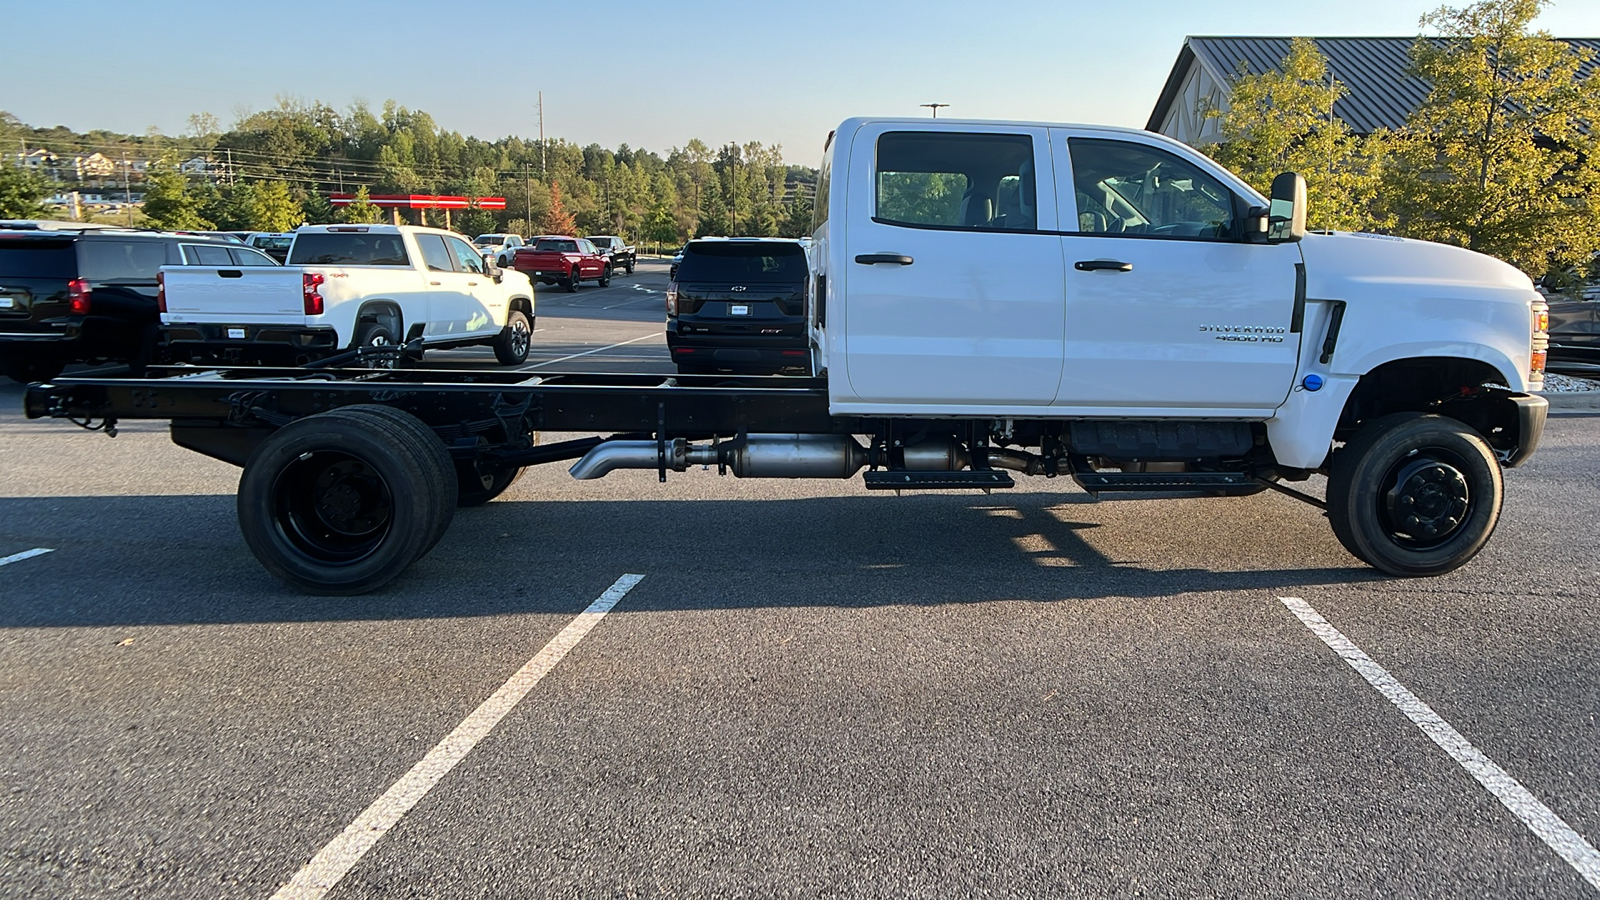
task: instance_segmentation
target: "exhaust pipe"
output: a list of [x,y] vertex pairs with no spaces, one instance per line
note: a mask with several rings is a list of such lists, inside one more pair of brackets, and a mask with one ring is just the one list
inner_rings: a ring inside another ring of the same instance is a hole
[[[723,465],[740,478],[850,478],[869,461],[869,452],[848,435],[758,434],[714,446],[690,446],[682,437],[666,441],[666,468],[682,472],[690,465]],[[577,481],[599,478],[616,469],[657,469],[660,464],[657,441],[607,441],[592,450],[570,468],[569,472]]]

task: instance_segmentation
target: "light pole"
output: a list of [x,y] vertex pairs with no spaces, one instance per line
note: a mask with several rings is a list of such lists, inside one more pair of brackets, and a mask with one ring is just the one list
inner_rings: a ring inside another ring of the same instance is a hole
[[949,106],[949,104],[941,103],[925,103],[919,105],[926,108],[931,108],[933,118],[937,118],[939,108],[944,108]]

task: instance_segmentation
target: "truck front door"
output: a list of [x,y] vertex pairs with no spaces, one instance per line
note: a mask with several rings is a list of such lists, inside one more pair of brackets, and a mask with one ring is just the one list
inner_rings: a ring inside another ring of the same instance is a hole
[[1062,245],[1067,266],[1065,363],[1054,406],[1107,412],[1111,409],[1165,411],[1179,416],[1192,409],[1242,416],[1276,408],[1287,398],[1297,367],[1300,335],[1290,333],[1300,252],[1297,244],[1261,245],[1242,239],[1246,202],[1200,165],[1156,144],[1121,134],[1051,128],[1063,219]]
[[883,123],[859,128],[849,151],[847,226],[831,233],[845,242],[844,272],[831,272],[831,293],[848,295],[842,318],[829,311],[829,328],[844,329],[846,370],[850,391],[864,402],[988,406],[1049,404],[1056,395],[1063,357],[1063,256],[1056,220],[1056,196],[1046,129],[1014,126]]

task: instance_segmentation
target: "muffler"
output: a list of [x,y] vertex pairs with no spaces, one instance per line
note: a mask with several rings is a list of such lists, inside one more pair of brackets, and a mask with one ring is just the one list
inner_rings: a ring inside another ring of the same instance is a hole
[[[757,434],[714,445],[690,445],[682,438],[669,439],[665,445],[665,468],[681,472],[691,465],[723,465],[737,477],[751,478],[849,478],[868,463],[869,452],[848,435],[805,434]],[[569,469],[574,479],[585,480],[599,478],[616,469],[656,469],[662,465],[657,441],[629,440],[606,442],[593,449]]]

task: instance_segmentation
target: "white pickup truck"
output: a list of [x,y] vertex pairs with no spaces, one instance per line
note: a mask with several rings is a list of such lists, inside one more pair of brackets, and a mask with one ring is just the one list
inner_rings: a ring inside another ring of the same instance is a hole
[[[422,349],[486,344],[492,346],[500,363],[514,366],[527,360],[535,313],[532,286],[524,275],[487,264],[477,249],[456,233],[423,227],[380,225],[305,226],[295,233],[285,267],[163,267],[159,298],[165,352],[175,361],[228,361],[298,365],[359,347],[379,348],[420,339]],[[392,366],[397,354],[373,354],[373,365]]]
[[[1070,478],[1092,495],[1227,496],[1278,490],[1325,511],[1335,536],[1355,556],[1389,575],[1430,576],[1461,567],[1487,543],[1502,511],[1502,469],[1521,465],[1537,448],[1549,406],[1541,396],[1549,310],[1526,276],[1499,260],[1458,248],[1375,235],[1305,232],[1306,182],[1291,172],[1276,178],[1270,200],[1193,149],[1146,131],[1043,123],[863,118],[846,120],[828,142],[819,175],[806,310],[811,378],[418,371],[258,378],[229,370],[156,380],[70,379],[28,388],[27,415],[78,419],[169,418],[174,442],[244,467],[238,507],[244,536],[266,568],[307,591],[354,594],[381,585],[433,546],[459,504],[484,503],[509,486],[524,466],[572,460],[575,479],[596,479],[620,468],[675,472],[702,465],[743,478],[856,478],[869,490],[1011,489],[1014,475]],[[748,284],[704,304],[745,305]],[[594,435],[551,444],[533,440],[542,431]],[[1321,496],[1287,486],[1324,475]]]

